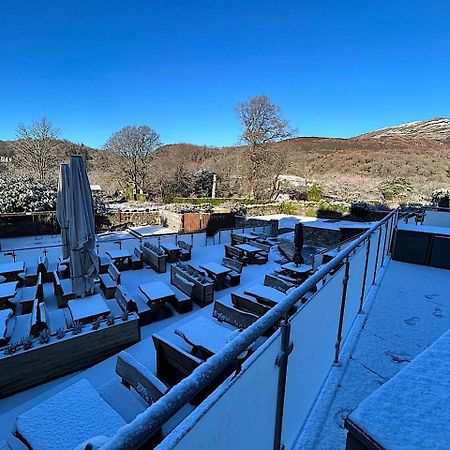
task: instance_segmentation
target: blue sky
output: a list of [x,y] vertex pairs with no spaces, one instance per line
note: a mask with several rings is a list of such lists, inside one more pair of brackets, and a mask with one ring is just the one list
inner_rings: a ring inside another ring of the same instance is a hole
[[401,0],[229,1],[84,1],[72,2],[47,0],[43,2],[18,1],[2,2],[0,9],[0,139],[12,139],[18,122],[30,123],[45,114],[60,130],[62,137],[93,146],[101,147],[111,133],[129,124],[147,124],[159,132],[164,143],[183,142],[221,146],[237,143],[239,125],[234,113],[235,104],[253,95],[265,94],[282,107],[285,116],[301,135],[346,137],[384,126],[450,114],[450,2],[443,0],[405,1]]

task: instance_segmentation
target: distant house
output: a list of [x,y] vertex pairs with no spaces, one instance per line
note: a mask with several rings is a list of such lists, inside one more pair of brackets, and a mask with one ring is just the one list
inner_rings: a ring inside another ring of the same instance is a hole
[[91,191],[96,192],[101,192],[102,190],[100,185],[90,185]]

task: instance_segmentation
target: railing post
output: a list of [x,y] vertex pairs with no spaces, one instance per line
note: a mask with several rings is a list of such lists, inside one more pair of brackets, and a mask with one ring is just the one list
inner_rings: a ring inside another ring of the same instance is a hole
[[290,341],[290,333],[291,325],[286,315],[280,327],[281,333],[281,350],[276,359],[275,363],[279,368],[277,390],[277,398],[275,420],[274,440],[273,447],[274,450],[279,450],[285,447],[281,445],[282,430],[286,383],[288,362],[288,358],[293,348],[293,344]]
[[345,272],[343,282],[343,287],[342,291],[340,312],[336,344],[335,347],[335,355],[334,364],[338,364],[342,337],[342,332],[344,317],[346,300],[348,287],[349,274],[350,268],[350,262],[348,256],[345,263]]
[[379,256],[380,246],[381,243],[382,229],[383,228],[379,227],[379,235],[378,239],[376,257],[375,262],[373,275],[372,284],[375,284]]
[[365,264],[363,279],[362,288],[360,298],[360,304],[358,313],[362,313],[363,311],[363,305],[365,294],[366,281],[367,279],[368,265],[370,253],[370,248],[371,240],[369,236],[367,243],[366,251]]
[[387,253],[386,252],[386,245],[388,241],[388,236],[390,233],[390,227],[391,223],[390,220],[386,222],[386,232],[383,246],[383,250],[382,265],[384,265],[385,258]]

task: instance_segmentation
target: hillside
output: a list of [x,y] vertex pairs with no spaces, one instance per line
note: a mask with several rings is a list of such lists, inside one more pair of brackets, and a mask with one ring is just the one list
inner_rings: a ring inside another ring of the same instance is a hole
[[[409,124],[402,127],[394,127],[390,130],[403,129],[402,136],[391,137],[369,134],[350,139],[321,138],[317,137],[291,139],[275,144],[275,150],[284,164],[281,174],[298,176],[309,182],[318,182],[324,184],[326,195],[332,198],[350,201],[361,199],[380,200],[380,183],[400,177],[409,180],[414,188],[409,200],[413,201],[428,197],[434,189],[450,186],[450,141],[413,137],[413,129],[428,129],[428,137],[432,131],[430,127]],[[151,164],[149,177],[150,189],[157,196],[162,195],[165,188],[184,173],[192,173],[204,168],[219,173],[218,196],[245,196],[248,192],[245,182],[244,171],[246,160],[243,147],[216,148],[186,144],[170,144],[163,147]],[[89,156],[89,167],[91,182],[102,186],[105,191],[112,192],[120,188],[118,182],[116,161],[108,152],[82,147]],[[63,154],[68,154],[74,148],[70,142],[64,141],[61,146]],[[9,148],[8,142],[0,142],[0,150]],[[436,137],[439,128],[436,120],[433,126]],[[266,183],[270,183],[272,174],[268,172]],[[441,120],[443,131],[445,122]]]
[[388,127],[366,133],[356,137],[357,138],[391,138],[418,139],[423,139],[436,140],[450,142],[450,119],[443,117],[439,117],[423,121],[417,121],[390,127]]

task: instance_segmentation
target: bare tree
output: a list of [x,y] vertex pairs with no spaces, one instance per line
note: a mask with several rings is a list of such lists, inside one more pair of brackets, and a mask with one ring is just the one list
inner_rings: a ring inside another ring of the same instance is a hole
[[[246,158],[246,176],[250,185],[251,197],[260,197],[262,194],[257,185],[259,181],[269,178],[278,177],[280,168],[280,160],[274,152],[276,152],[272,145],[273,143],[293,136],[296,131],[290,128],[288,121],[282,118],[280,107],[272,102],[267,96],[261,95],[260,96],[250,97],[246,102],[238,104],[235,109],[241,123],[243,130],[239,140],[248,147]],[[273,173],[272,165],[275,160],[278,173]]]
[[59,145],[58,138],[59,132],[44,115],[41,120],[34,122],[31,126],[27,126],[21,123],[17,126],[16,133],[16,139],[13,144],[14,154],[14,165],[21,170],[26,172],[26,175],[37,179],[42,182],[47,180],[53,176],[58,164],[58,154],[57,149]]
[[135,201],[137,198],[137,194],[140,189],[145,189],[147,176],[150,162],[153,158],[155,153],[160,146],[160,142],[158,133],[149,127],[145,126],[128,126],[117,132],[112,135],[105,144],[104,149],[114,152],[118,156],[119,168],[118,174],[124,183],[133,187]]

